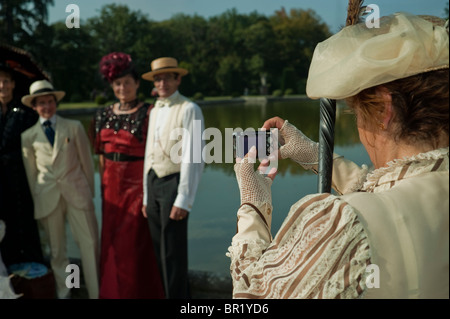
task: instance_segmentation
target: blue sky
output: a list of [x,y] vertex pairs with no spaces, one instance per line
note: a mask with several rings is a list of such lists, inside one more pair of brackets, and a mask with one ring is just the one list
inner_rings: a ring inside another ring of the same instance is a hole
[[[170,19],[174,14],[181,13],[192,15],[196,14],[207,18],[218,15],[229,9],[235,8],[239,13],[247,14],[255,11],[268,17],[283,6],[287,11],[293,8],[300,9],[313,9],[330,28],[331,32],[336,32],[345,21],[348,0],[114,0],[55,0],[55,5],[49,8],[49,22],[64,21],[69,14],[65,12],[67,4],[76,4],[80,9],[80,21],[98,15],[102,6],[113,3],[128,5],[131,10],[145,13],[152,21],[160,21]],[[428,14],[442,17],[444,13],[444,8],[448,6],[448,0],[366,0],[364,4],[375,4],[379,6],[381,16],[387,15],[394,12],[403,11],[415,14]]]

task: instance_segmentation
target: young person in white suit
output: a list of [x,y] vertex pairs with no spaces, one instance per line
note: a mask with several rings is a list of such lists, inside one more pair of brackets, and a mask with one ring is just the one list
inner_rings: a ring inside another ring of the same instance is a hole
[[88,292],[90,298],[98,298],[98,271],[99,249],[98,223],[96,218],[93,200],[94,192],[94,169],[88,137],[80,121],[70,120],[56,115],[56,110],[58,103],[66,93],[62,91],[56,91],[51,83],[45,80],[33,82],[30,88],[30,94],[22,97],[22,103],[36,110],[40,117],[36,124],[22,133],[22,149],[24,164],[35,206],[35,217],[42,225],[47,236],[51,250],[50,264],[55,275],[57,298],[70,298],[70,289],[66,284],[67,273],[65,268],[70,264],[66,251],[66,242],[65,223],[67,218],[75,240],[80,249],[82,268]]

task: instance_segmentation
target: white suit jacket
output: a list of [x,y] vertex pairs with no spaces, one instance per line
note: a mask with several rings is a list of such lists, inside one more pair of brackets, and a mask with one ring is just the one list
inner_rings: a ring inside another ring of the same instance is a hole
[[61,196],[70,204],[79,209],[90,209],[93,204],[92,199],[94,195],[94,168],[89,141],[86,133],[81,123],[75,120],[71,120],[56,116],[54,148],[51,146],[39,121],[33,126],[22,133],[22,152],[24,164],[34,202],[36,220],[45,217],[53,211],[58,203]]

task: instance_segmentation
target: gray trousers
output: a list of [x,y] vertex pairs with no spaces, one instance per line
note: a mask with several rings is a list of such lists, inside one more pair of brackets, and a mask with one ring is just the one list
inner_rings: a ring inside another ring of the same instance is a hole
[[188,266],[187,225],[188,217],[180,221],[175,221],[169,218],[171,210],[177,195],[177,191],[180,177],[179,173],[172,174],[159,179],[152,168],[147,176],[148,199],[147,204],[147,217],[154,247],[155,255],[157,260],[160,273],[165,290],[166,298],[171,299],[181,299],[190,298],[188,279]]

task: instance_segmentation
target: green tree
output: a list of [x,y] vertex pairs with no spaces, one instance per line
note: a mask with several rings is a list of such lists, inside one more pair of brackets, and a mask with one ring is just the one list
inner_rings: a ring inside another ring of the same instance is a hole
[[[35,1],[3,0],[0,9],[0,36],[15,26],[20,26],[22,31],[12,32],[16,45],[20,44],[32,53],[54,79],[56,85],[67,91],[69,97],[78,96],[86,99],[92,89],[110,88],[100,79],[98,64],[102,56],[114,51],[120,51],[131,54],[139,74],[149,71],[151,60],[163,56],[175,56],[181,65],[191,72],[182,81],[181,91],[189,97],[199,92],[205,95],[242,94],[247,87],[252,95],[259,93],[263,78],[272,89],[289,88],[299,93],[304,92],[304,83],[315,46],[330,35],[329,29],[313,11],[298,9],[287,12],[283,9],[268,17],[257,13],[239,14],[235,8],[208,19],[195,15],[178,14],[167,20],[159,22],[153,21],[139,11],[132,11],[128,6],[112,4],[103,6],[98,15],[82,23],[83,27],[79,29],[67,29],[62,22],[48,26],[45,21],[47,5],[54,2],[49,0]],[[148,97],[153,85],[147,81],[141,81],[140,92]],[[283,76],[283,70],[290,70],[290,75]],[[24,10],[34,6],[40,10]]]
[[41,25],[35,32],[33,41],[29,48],[34,54],[37,59],[50,74],[55,86],[67,92],[64,101],[76,101],[89,99],[89,94],[98,84],[95,83],[96,79],[98,58],[97,47],[89,33],[89,29],[84,27],[78,28],[68,29],[64,22],[58,22],[49,26]]
[[220,62],[218,69],[216,73],[216,80],[222,91],[226,95],[240,95],[245,87],[243,83],[242,58],[235,54],[230,54],[230,55],[223,57]]
[[297,91],[297,79],[295,70],[291,67],[285,67],[283,70],[282,76],[281,87],[282,92],[284,93],[289,89],[293,91],[295,94]]
[[[252,37],[252,33],[247,31],[254,25],[268,19],[255,12],[248,15],[244,15],[238,14],[234,8],[220,15],[209,19],[209,26],[208,43],[211,47],[209,54],[209,59],[213,58],[216,71],[216,80],[221,94],[242,94],[245,88],[252,88],[257,91],[260,73],[264,72],[265,66],[265,62],[263,53],[258,51],[258,47],[253,45],[261,43],[257,40],[263,40],[264,35],[260,34],[260,38]],[[224,83],[231,80],[234,83]],[[259,54],[259,58],[254,56]],[[230,74],[226,74],[229,70]]]
[[116,51],[121,51],[129,54],[133,54],[136,43],[139,43],[140,38],[150,32],[149,27],[149,21],[147,16],[137,11],[131,11],[127,5],[121,5],[112,4],[101,7],[100,16],[88,19],[85,27],[90,30],[90,34],[94,38],[97,47],[101,56]]
[[204,18],[197,15],[189,16],[182,14],[178,14],[173,16],[170,20],[160,24],[160,28],[164,27],[166,29],[161,31],[161,37],[165,34],[170,34],[171,42],[160,48],[165,51],[158,51],[158,55],[152,55],[153,58],[164,56],[172,56],[178,59],[180,65],[188,69],[190,73],[187,77],[183,78],[180,90],[186,95],[191,96],[198,92],[209,92],[215,89],[214,81],[206,80],[214,73],[213,69],[215,65],[213,61],[216,59],[211,55],[211,49],[208,45],[208,21]]
[[83,28],[75,29],[69,29],[62,23],[57,23],[52,26],[55,36],[52,45],[54,51],[58,48],[59,53],[51,63],[53,77],[55,82],[68,93],[68,100],[76,102],[89,100],[89,93],[97,86],[95,82],[97,78],[95,75],[98,74],[98,57],[97,48],[87,29]]
[[278,61],[283,67],[279,69],[279,74],[278,81],[280,81],[281,71],[286,67],[290,67],[294,68],[296,75],[298,79],[306,78],[308,73],[309,67],[314,49],[318,42],[323,41],[331,35],[327,25],[321,21],[321,19],[313,10],[291,9],[289,15],[283,8],[269,18],[274,29],[276,46],[278,50]]
[[255,93],[259,93],[259,89],[261,85],[261,75],[269,75],[269,83],[270,81],[270,75],[275,74],[279,72],[278,53],[277,55],[278,50],[276,46],[275,35],[273,28],[268,19],[264,17],[244,30],[242,35],[244,48],[248,54],[246,58],[246,63],[248,74],[247,81],[251,92]]
[[54,5],[54,0],[2,0],[0,3],[0,37],[4,42],[15,45],[20,45],[28,41],[32,36],[37,26],[47,22],[48,14],[48,5]]
[[[130,54],[136,67],[138,73],[141,74],[150,69],[150,64],[152,57],[151,53],[155,52],[158,45],[164,46],[166,42],[171,42],[170,36],[165,40],[160,36],[162,32],[156,28],[154,23],[148,19],[148,17],[140,12],[130,10],[128,6],[122,5],[110,4],[102,7],[99,16],[88,19],[85,27],[88,31],[97,50],[95,54],[95,66],[92,76],[96,76],[98,85],[103,85],[103,88],[110,92],[109,86],[105,83],[98,83],[99,75],[98,65],[102,56],[112,52],[122,52]],[[150,82],[146,81],[141,81],[140,92],[149,97],[152,86]]]

